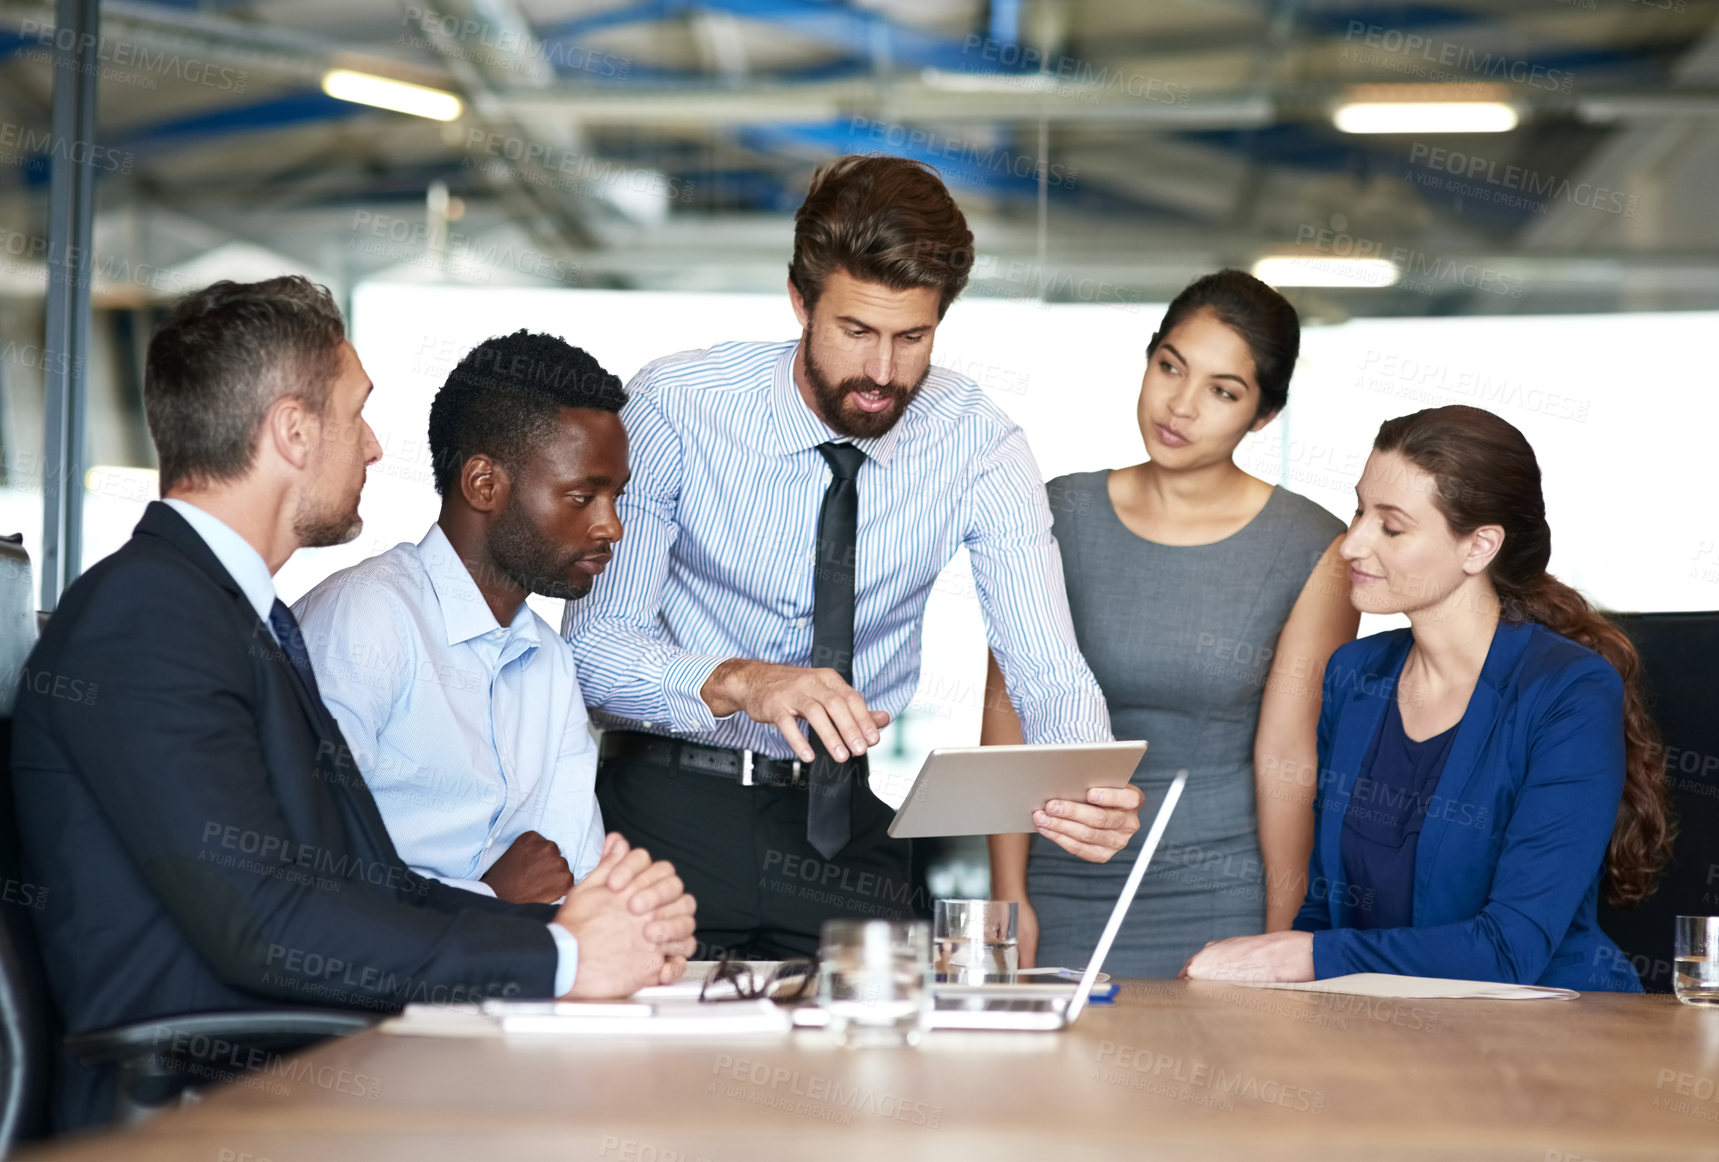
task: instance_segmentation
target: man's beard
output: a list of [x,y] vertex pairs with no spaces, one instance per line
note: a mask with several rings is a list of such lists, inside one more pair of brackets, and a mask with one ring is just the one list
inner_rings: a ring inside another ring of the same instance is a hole
[[[897,423],[929,374],[929,364],[911,388],[894,382],[881,386],[865,376],[852,377],[833,384],[819,367],[808,327],[803,333],[806,376],[825,422],[837,434],[856,439],[876,438],[885,434]],[[892,397],[892,405],[876,413],[864,412],[850,404],[848,397],[851,392],[882,392]]]
[[486,545],[493,564],[512,582],[527,592],[555,599],[576,600],[588,595],[594,578],[572,572],[574,564],[586,554],[560,549],[544,538],[522,513],[520,506],[510,502],[497,517],[486,536]]
[[336,504],[318,504],[307,497],[301,497],[293,522],[294,535],[300,547],[309,548],[327,547],[348,543],[357,537],[363,528],[363,521],[358,512],[358,499],[355,495],[350,501],[343,500]]

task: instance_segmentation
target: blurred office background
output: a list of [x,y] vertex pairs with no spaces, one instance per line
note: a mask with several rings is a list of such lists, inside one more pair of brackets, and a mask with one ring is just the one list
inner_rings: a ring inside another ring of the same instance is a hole
[[[368,414],[386,449],[364,495],[365,534],[352,546],[299,554],[278,580],[290,600],[335,568],[422,533],[436,511],[423,439],[429,400],[450,366],[476,340],[525,325],[562,334],[626,378],[654,356],[732,338],[792,338],[796,327],[783,290],[793,212],[816,165],[843,152],[890,151],[936,164],[968,215],[979,249],[972,284],[938,333],[936,361],[973,377],[1026,429],[1046,476],[1139,458],[1133,408],[1146,344],[1165,302],[1192,277],[1227,265],[1252,269],[1293,297],[1307,325],[1288,412],[1243,447],[1243,465],[1349,516],[1354,482],[1380,419],[1443,402],[1488,406],[1526,431],[1541,457],[1556,538],[1553,569],[1610,609],[1719,609],[1719,504],[1712,478],[1719,414],[1712,347],[1719,324],[1719,5],[1712,0],[1452,0],[1434,4],[1269,0],[120,0],[101,4],[95,140],[67,143],[48,132],[57,45],[54,4],[0,0],[0,531],[20,531],[40,564],[46,371],[59,356],[44,347],[52,154],[75,148],[95,170],[82,563],[114,550],[157,490],[141,401],[142,352],[164,304],[207,281],[301,272],[329,285],[349,311],[356,345],[378,387]],[[922,687],[881,762],[897,795],[928,747],[975,742],[984,665],[981,620],[963,560],[939,583],[927,621]],[[977,861],[946,870],[942,891],[983,891]]]

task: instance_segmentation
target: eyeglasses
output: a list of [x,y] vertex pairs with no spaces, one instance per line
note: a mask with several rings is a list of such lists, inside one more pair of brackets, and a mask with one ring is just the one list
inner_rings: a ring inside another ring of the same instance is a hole
[[[748,961],[724,954],[701,987],[698,1001],[714,1003],[723,1001],[768,998],[779,1003],[795,1003],[805,998],[817,977],[817,962],[815,958],[801,958],[781,961],[761,981]],[[712,993],[712,985],[730,983],[735,991],[731,994]]]

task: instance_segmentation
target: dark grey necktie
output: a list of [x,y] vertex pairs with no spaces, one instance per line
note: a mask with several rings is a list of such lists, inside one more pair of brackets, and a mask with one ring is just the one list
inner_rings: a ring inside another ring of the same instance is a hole
[[[817,446],[833,472],[818,519],[811,666],[834,668],[851,686],[854,641],[858,500],[857,477],[866,455],[852,444],[828,442]],[[814,730],[810,739],[816,756],[810,771],[807,840],[825,859],[832,859],[851,839],[851,808],[856,773],[864,769],[863,758],[839,763],[830,756]]]
[[278,597],[274,602],[270,612],[269,622],[286,658],[295,670],[314,699],[321,699],[308,652],[299,625],[288,607]]

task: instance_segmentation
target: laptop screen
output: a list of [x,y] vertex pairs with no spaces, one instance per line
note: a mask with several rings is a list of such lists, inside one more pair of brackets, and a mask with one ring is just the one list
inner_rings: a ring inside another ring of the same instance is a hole
[[1158,847],[1173,811],[1183,791],[1189,772],[1185,768],[1178,771],[1164,798],[1101,936],[1084,972],[1067,1012],[1067,1021],[1072,1022],[1086,1004],[1106,956],[1136,895],[1148,865]]

